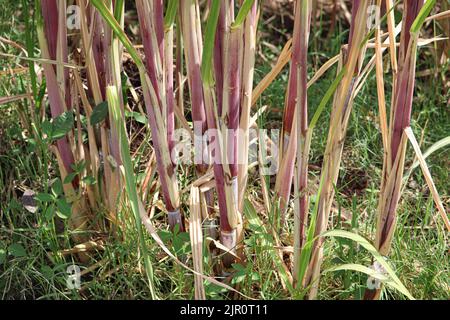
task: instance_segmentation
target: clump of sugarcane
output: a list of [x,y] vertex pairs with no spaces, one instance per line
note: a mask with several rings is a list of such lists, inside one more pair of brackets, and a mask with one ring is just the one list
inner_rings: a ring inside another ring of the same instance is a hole
[[[66,1],[44,0],[40,2],[36,2],[36,7],[42,16],[38,15],[37,32],[42,58],[49,61],[42,64],[46,82],[51,115],[54,120],[60,117],[72,110],[72,103],[73,99],[69,71],[67,67],[68,59],[67,33],[66,30]],[[52,148],[57,158],[62,182],[64,182],[73,171],[73,166],[80,157],[81,149],[75,146],[75,138],[72,130],[68,134],[61,137],[56,141],[56,146]],[[64,191],[68,201],[72,202],[72,213],[69,222],[69,228],[77,232],[86,229],[88,221],[87,216],[87,204],[84,198],[78,199],[77,194],[78,188],[80,184],[78,177],[74,177],[70,183],[63,183]],[[87,240],[85,236],[76,233],[75,239],[78,243]]]
[[137,0],[136,3],[145,55],[146,72],[150,81],[147,88],[143,85],[145,103],[151,129],[159,176],[162,191],[168,213],[168,218],[171,229],[178,225],[183,232],[184,228],[183,216],[180,210],[180,200],[175,166],[171,157],[174,144],[173,138],[175,122],[174,116],[175,98],[173,84],[174,79],[173,74],[174,70],[173,63],[173,26],[177,8],[177,1],[169,1],[166,16],[164,16],[164,5],[161,0],[151,1]]
[[[334,198],[335,188],[338,178],[344,142],[348,125],[349,117],[352,109],[355,92],[358,83],[360,79],[360,74],[365,53],[365,43],[364,39],[367,27],[367,10],[370,0],[358,0],[353,2],[352,14],[352,18],[348,48],[340,55],[345,59],[344,67],[345,73],[337,90],[333,104],[329,130],[322,168],[321,181],[319,188],[317,208],[314,219],[315,223],[315,237],[319,236],[327,229],[331,207]],[[297,279],[303,282],[304,286],[310,288],[309,298],[314,299],[317,295],[321,263],[323,259],[323,238],[315,240],[313,245],[308,268],[304,279]]]
[[[122,54],[123,50],[119,41],[112,33],[110,28],[106,25],[95,8],[85,0],[78,0],[80,11],[81,26],[80,35],[87,72],[88,89],[86,93],[82,86],[81,75],[77,74],[75,76],[77,86],[88,120],[88,136],[90,160],[93,176],[98,177],[100,172],[104,172],[100,180],[101,188],[96,186],[95,192],[109,212],[109,218],[115,223],[118,199],[122,187],[119,167],[121,164],[121,160],[115,124],[110,117],[97,123],[91,123],[91,116],[96,110],[89,105],[92,100],[97,109],[104,104],[106,100],[106,85],[114,85],[121,90]],[[124,25],[124,1],[118,1],[110,4],[110,10],[114,12],[117,20]],[[122,113],[124,109],[124,102],[121,95],[119,101]],[[96,136],[100,137],[98,143]]]
[[[237,241],[242,231],[242,219],[239,209],[239,160],[238,155],[242,151],[238,145],[238,131],[240,124],[241,110],[244,114],[242,119],[248,123],[241,123],[247,133],[244,137],[248,140],[249,117],[251,98],[256,31],[257,7],[257,1],[244,1],[236,18],[234,12],[235,2],[231,0],[225,1],[211,1],[210,12],[206,29],[201,71],[202,75],[204,99],[208,129],[214,133],[214,137],[209,137],[212,154],[213,167],[220,212],[220,236],[222,244],[231,251],[236,252]],[[234,260],[233,254],[226,254],[223,260],[225,265],[229,266]],[[241,174],[246,176],[246,168],[241,168]],[[245,183],[245,176],[240,183]]]
[[[98,230],[104,222],[91,216],[88,212],[94,212],[101,208],[107,208],[108,218],[114,225],[116,221],[117,202],[121,189],[120,169],[121,160],[115,125],[111,119],[99,117],[99,110],[103,108],[106,98],[106,85],[113,85],[121,89],[122,48],[119,42],[91,4],[84,0],[77,0],[80,11],[80,30],[79,37],[74,35],[71,42],[76,45],[80,39],[81,48],[79,52],[69,52],[67,30],[67,1],[46,0],[36,3],[36,7],[43,13],[37,27],[42,57],[47,60],[42,63],[46,80],[52,118],[56,121],[60,117],[65,115],[70,119],[75,113],[75,128],[70,128],[67,135],[59,139],[53,149],[56,153],[66,198],[72,203],[72,214],[69,220],[69,227],[74,231],[87,229],[88,226]],[[123,25],[124,1],[116,1],[110,4],[110,10],[114,12],[118,21]],[[71,58],[76,65],[84,64],[86,68],[87,85],[88,89],[84,87],[81,70],[68,64]],[[87,144],[83,144],[83,126],[81,120],[82,115],[86,117]],[[74,237],[77,242],[84,241],[88,238],[75,231]],[[80,162],[84,164],[81,172],[73,172],[73,167],[79,167]],[[124,102],[120,96],[120,109],[124,111]],[[89,183],[88,177],[94,178],[97,183]]]
[[[385,135],[387,137],[382,179],[377,214],[377,228],[375,242],[375,246],[383,256],[387,256],[390,250],[397,219],[396,214],[401,193],[407,145],[408,140],[404,132],[406,128],[410,126],[411,115],[414,92],[417,51],[419,32],[426,17],[430,12],[436,1],[427,1],[424,6],[424,0],[416,0],[412,1],[404,1],[402,28],[398,60],[398,70],[394,75],[393,91],[389,126]],[[366,290],[365,299],[379,299],[381,289]]]

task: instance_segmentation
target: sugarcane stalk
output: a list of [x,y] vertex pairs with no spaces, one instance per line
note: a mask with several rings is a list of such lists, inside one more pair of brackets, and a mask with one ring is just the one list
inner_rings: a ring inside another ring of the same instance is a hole
[[[297,181],[296,186],[296,208],[294,218],[294,270],[299,270],[300,252],[304,242],[306,221],[308,210],[308,197],[307,193],[308,175],[308,162],[310,146],[307,135],[308,133],[308,125],[307,76],[307,60],[312,4],[310,0],[298,0],[296,10],[296,20],[298,33],[293,42],[293,50],[292,63],[295,67],[297,88],[296,89],[296,126],[298,139],[296,160],[297,162],[296,177]],[[297,283],[302,281],[298,277],[298,272],[294,272],[294,281]]]
[[[288,86],[286,97],[282,131],[280,139],[280,148],[282,151],[279,156],[280,169],[276,179],[275,190],[280,202],[281,226],[285,224],[285,218],[291,192],[295,166],[295,154],[297,153],[299,144],[303,145],[303,150],[299,153],[305,153],[305,138],[308,125],[307,98],[307,62],[306,62],[309,37],[311,3],[296,1],[295,12],[292,54]],[[299,174],[300,180],[299,188],[302,190],[306,188],[307,174],[303,176],[307,167],[307,163],[302,163],[300,167],[304,167]],[[305,212],[306,202],[306,198],[301,197],[300,206],[301,212]],[[300,126],[292,125],[298,120]],[[298,106],[300,107],[300,113],[297,112]],[[298,133],[303,132],[299,139]]]
[[[63,52],[67,52],[67,44],[62,38],[65,33],[65,24],[59,25],[60,18],[58,1],[54,0],[42,0],[41,7],[42,18],[37,21],[37,33],[42,56],[45,59],[59,61],[57,68],[52,65],[45,63],[43,65],[44,72],[47,82],[48,97],[50,102],[51,117],[56,118],[69,109],[65,101],[70,101],[70,88],[67,88],[66,83],[68,76],[67,70],[61,69],[61,64],[67,61],[67,55],[63,58]],[[71,166],[74,162],[73,154],[67,137],[63,137],[56,142],[63,163],[67,172],[72,172]]]
[[[336,183],[338,178],[344,142],[348,125],[349,116],[352,109],[354,94],[365,51],[363,42],[366,30],[367,8],[369,4],[368,0],[353,1],[352,18],[352,22],[348,52],[345,65],[346,73],[343,78],[337,93],[333,107],[329,131],[322,169],[323,183],[321,187],[317,215],[317,220],[315,234],[316,237],[320,236],[327,228],[331,207],[334,197]],[[314,300],[317,296],[320,276],[320,269],[323,258],[323,239],[320,238],[314,242],[311,259],[305,281],[305,285],[310,287],[309,298]]]
[[[168,81],[173,82],[173,76],[167,77],[166,72],[168,72],[167,68],[173,70],[173,62],[169,57],[174,53],[171,51],[164,56],[164,27],[162,3],[158,1],[152,2],[137,0],[136,3],[138,10],[138,14],[146,59],[146,72],[140,69],[144,88],[144,98],[151,128],[158,169],[160,175],[161,187],[168,213],[169,226],[173,230],[178,223],[181,231],[184,231],[184,223],[180,208],[177,179],[175,169],[171,156],[171,141],[174,127],[173,112],[174,104],[173,83],[168,85]],[[164,64],[164,60],[169,60],[169,66]],[[168,35],[165,36],[170,38],[170,30]],[[168,46],[169,50],[174,47]],[[134,60],[139,59],[137,56]]]
[[[436,1],[428,1],[424,7],[424,0],[416,0],[414,1],[405,1],[404,6],[403,19],[398,61],[398,70],[393,88],[391,119],[389,127],[389,147],[384,157],[383,174],[377,213],[377,228],[375,242],[375,246],[382,256],[387,256],[390,251],[397,220],[397,211],[400,198],[403,179],[406,152],[408,139],[404,133],[405,129],[410,126],[415,80],[415,74],[419,31],[422,23],[433,7]],[[381,287],[373,290],[366,290],[365,299],[379,299],[381,292]]]
[[248,177],[248,167],[250,143],[249,139],[250,121],[251,115],[250,115],[253,92],[254,71],[256,50],[256,39],[258,20],[258,2],[255,1],[249,14],[245,22],[244,31],[244,46],[242,74],[241,115],[239,121],[240,135],[238,138],[239,143],[238,148],[239,165],[238,174],[238,196],[239,194],[238,205],[239,209],[242,213],[243,208]]

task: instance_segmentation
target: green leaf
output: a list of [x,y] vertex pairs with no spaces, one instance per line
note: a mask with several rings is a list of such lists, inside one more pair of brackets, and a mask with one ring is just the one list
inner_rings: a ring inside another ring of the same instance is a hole
[[420,30],[425,20],[432,10],[436,3],[436,0],[427,0],[412,25],[410,31],[413,34],[417,34]]
[[166,14],[164,19],[164,23],[165,29],[168,29],[172,27],[173,26],[177,11],[178,11],[179,0],[169,0],[168,3],[166,11]]
[[52,191],[56,198],[57,197],[63,194],[63,186],[60,179],[56,179],[52,185]]
[[52,128],[50,136],[51,141],[52,140],[56,140],[60,139],[64,137],[73,129],[74,125],[74,116],[72,112],[68,111],[55,118],[52,123]]
[[242,5],[234,22],[231,27],[233,29],[237,28],[241,26],[245,20],[248,14],[252,7],[255,0],[245,0]]
[[378,261],[392,280],[387,282],[386,284],[396,289],[410,299],[414,301],[414,298],[404,285],[402,283],[395,273],[392,267],[387,263],[385,259],[377,250],[373,245],[369,243],[366,239],[359,235],[351,232],[340,230],[332,230],[327,232],[322,235],[324,237],[340,237],[349,239],[354,241],[363,247],[370,252],[376,261]]
[[8,248],[8,250],[9,254],[17,258],[19,257],[23,257],[27,255],[25,248],[20,244],[11,244]]
[[54,273],[53,269],[49,266],[47,265],[43,265],[41,268],[41,272],[45,279],[50,280],[54,277]]
[[45,135],[50,136],[52,135],[52,128],[53,130],[52,123],[50,121],[46,120],[42,122],[41,127],[42,131]]
[[129,53],[136,64],[139,70],[144,70],[145,66],[139,54],[129,39],[126,34],[122,29],[120,25],[102,0],[91,0],[91,2],[97,9],[109,26],[113,30],[115,34],[122,43]]
[[65,220],[69,218],[71,216],[72,210],[71,205],[67,203],[68,202],[64,199],[58,199],[57,202],[57,207],[58,209],[56,213],[60,218]]
[[53,195],[45,193],[40,193],[35,196],[35,199],[43,203],[49,203],[54,201],[55,199],[55,197]]
[[206,84],[211,85],[213,81],[212,70],[212,60],[215,38],[219,16],[220,10],[220,0],[211,0],[210,14],[209,15],[205,32],[204,48],[203,53],[201,69],[202,79]]
[[82,179],[82,181],[87,185],[95,185],[96,183],[96,179],[92,176],[87,176]]
[[0,249],[0,265],[2,265],[6,260],[6,250],[4,249]]
[[68,174],[64,180],[64,184],[68,184],[72,183],[75,178],[77,175],[77,173],[75,172],[71,172],[73,173]]
[[233,269],[235,269],[237,271],[245,271],[246,269],[243,265],[239,264],[232,264]]
[[172,233],[170,231],[166,230],[161,230],[157,232],[159,233],[158,234],[162,241],[166,243],[172,239]]
[[44,214],[43,213],[44,220],[47,222],[52,220],[55,214],[55,210],[54,205],[53,205],[46,207]]
[[108,105],[107,101],[104,101],[96,106],[93,110],[90,118],[90,122],[92,126],[96,125],[100,123],[106,119],[108,115]]
[[[443,148],[447,147],[450,143],[450,136],[449,136],[440,140],[435,143],[428,149],[423,153],[423,157],[425,161],[429,156]],[[412,172],[419,166],[419,162],[417,158],[415,160],[409,169],[407,174],[406,174],[404,178],[405,178],[409,177]]]
[[321,101],[310,123],[310,127],[309,131],[313,132],[312,131],[316,125],[320,117],[326,106],[337,89],[339,85],[345,74],[346,70],[344,67],[339,73],[336,78],[330,86]]
[[141,113],[135,112],[126,111],[125,113],[126,117],[129,117],[133,119],[137,122],[146,125],[148,122],[147,117]]
[[[145,268],[150,292],[152,298],[156,298],[156,295],[154,291],[154,280],[153,267],[149,257],[142,229],[140,211],[140,199],[136,187],[136,181],[133,166],[133,162],[130,153],[130,146],[125,126],[125,119],[121,116],[117,86],[107,86],[107,95],[112,117],[117,129],[118,138],[120,146],[120,151],[123,163],[123,167],[125,180],[125,186],[135,220],[135,224],[139,239],[139,243],[144,261]],[[102,4],[97,0],[91,0],[95,3]],[[133,51],[134,48],[131,46]]]

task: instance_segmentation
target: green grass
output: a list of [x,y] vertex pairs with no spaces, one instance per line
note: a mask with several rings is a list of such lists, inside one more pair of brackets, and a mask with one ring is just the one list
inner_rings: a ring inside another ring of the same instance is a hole
[[[36,214],[25,210],[21,201],[22,193],[27,190],[43,193],[51,192],[51,181],[58,178],[55,162],[39,139],[40,131],[33,132],[33,124],[39,129],[40,123],[30,123],[30,107],[26,100],[0,107],[0,299],[149,299],[150,294],[146,280],[143,262],[137,247],[139,237],[130,211],[124,205],[118,216],[125,226],[116,234],[97,234],[98,238],[107,239],[104,249],[95,253],[89,266],[99,262],[97,267],[82,277],[82,291],[66,289],[67,267],[74,262],[70,256],[56,256],[55,252],[75,246],[63,220],[55,216],[49,220],[45,217],[46,204],[40,204]],[[398,223],[390,261],[400,279],[415,298],[422,299],[450,299],[448,237],[428,190],[419,167],[411,175],[399,208]],[[332,221],[334,227],[357,232],[369,239],[373,239],[382,163],[382,145],[378,125],[378,112],[375,75],[373,73],[356,99],[350,122],[336,201],[337,212]],[[289,299],[289,294],[282,289],[281,280],[273,265],[269,251],[262,247],[261,234],[251,228],[246,231],[245,252],[248,260],[246,265],[235,265],[231,281],[244,294],[260,299]],[[450,133],[449,91],[441,79],[428,76],[417,79],[412,126],[417,137],[423,136],[422,151]],[[146,234],[146,243],[154,270],[156,295],[162,299],[193,299],[193,275],[170,260]],[[366,285],[366,276],[355,272],[345,271],[323,274],[319,295],[321,299],[360,299]],[[325,258],[323,269],[345,263],[371,264],[371,255],[354,243],[337,239],[328,239],[325,243]],[[310,52],[310,76],[319,65],[336,54],[347,36],[346,28],[339,23],[330,41],[319,41],[326,30],[315,30]],[[269,128],[279,128],[288,75],[285,69],[264,94],[258,104],[270,106],[262,123]],[[446,147],[426,159],[444,204],[449,204],[450,196],[449,162],[450,150]],[[15,8],[13,2],[3,0],[0,16],[0,35],[25,44],[23,14],[14,17]],[[166,244],[189,264],[190,254],[189,237],[185,234],[171,235],[160,222],[161,215],[157,210],[154,220]],[[320,167],[329,121],[329,106],[315,130],[311,153],[311,163]],[[28,92],[31,81],[28,73],[16,77],[0,76],[0,97]],[[336,75],[333,68],[309,90],[309,103],[312,115]],[[135,159],[135,171],[138,176],[142,174],[148,159],[150,145],[144,142]],[[434,69],[435,61],[428,49],[421,49],[417,70]],[[238,297],[206,282],[207,298],[224,299]],[[22,60],[0,57],[0,71],[28,65]],[[248,193],[252,198],[260,196],[260,184],[257,172],[251,172],[252,177]],[[254,81],[259,81],[272,67],[259,58]],[[262,45],[262,54],[272,63],[277,55]],[[185,170],[181,179],[184,188],[191,180],[192,170]],[[205,254],[205,270],[211,274],[214,267],[211,258]],[[399,293],[385,289],[383,297],[405,299]],[[339,211],[342,216],[353,213],[356,217],[353,222],[339,220]],[[413,162],[413,152],[409,147],[407,157],[407,166]],[[386,74],[388,100],[390,101],[390,77]],[[5,45],[6,52],[16,54],[17,50]],[[311,168],[311,175],[319,176],[318,168]],[[440,70],[448,70],[449,60]],[[261,221],[268,221],[268,216],[260,216]],[[187,195],[183,195],[183,203],[187,203]],[[365,184],[359,188],[362,178]],[[292,226],[292,214],[288,222]]]

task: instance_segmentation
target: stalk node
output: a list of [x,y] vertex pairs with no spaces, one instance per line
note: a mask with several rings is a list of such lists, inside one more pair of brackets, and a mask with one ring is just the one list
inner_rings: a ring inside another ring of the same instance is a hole
[[168,220],[170,227],[171,230],[175,230],[174,229],[177,224],[180,226],[180,231],[184,232],[184,225],[181,213],[179,209],[177,210],[172,212],[168,212]]
[[230,232],[221,230],[223,231],[221,231],[220,239],[221,237],[221,242],[229,251],[222,256],[222,262],[225,268],[230,268],[235,261],[236,259],[236,245],[237,233],[235,228],[234,230],[230,231]]

